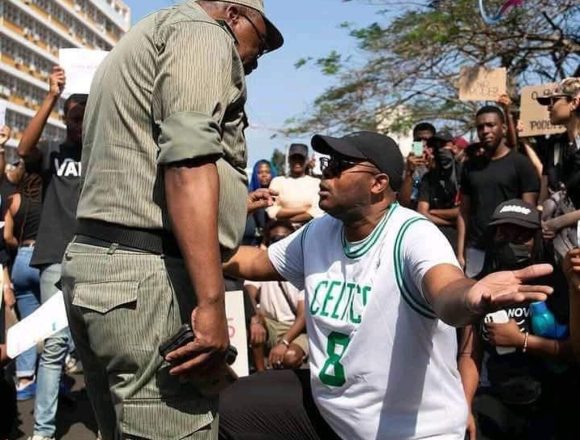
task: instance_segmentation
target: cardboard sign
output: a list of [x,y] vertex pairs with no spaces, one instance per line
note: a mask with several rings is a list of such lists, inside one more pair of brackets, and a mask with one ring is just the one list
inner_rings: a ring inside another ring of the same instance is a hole
[[507,73],[505,68],[493,69],[488,69],[484,67],[475,67],[473,68],[462,68],[459,83],[459,97],[461,101],[496,101],[502,95],[507,93]]
[[248,346],[248,342],[245,319],[244,299],[242,291],[235,291],[231,292],[226,292],[225,297],[226,314],[228,321],[230,344],[236,348],[238,352],[237,359],[231,367],[238,377],[244,377],[249,375]]
[[59,49],[59,64],[64,69],[66,76],[66,84],[62,96],[66,98],[73,94],[89,94],[91,85],[95,72],[108,53],[107,51],[92,50],[84,49]]
[[29,349],[68,326],[66,311],[62,292],[58,292],[42,305],[33,313],[9,329],[7,333],[7,352],[10,358],[14,359],[19,355]]
[[550,122],[548,107],[542,106],[537,102],[536,98],[542,96],[550,95],[556,86],[556,83],[550,83],[541,85],[524,87],[521,92],[521,112],[520,119],[523,127],[523,131],[519,133],[519,137],[529,137],[541,135],[556,134],[562,133],[566,130],[564,126],[553,126]]
[[7,101],[3,100],[0,100],[0,127],[6,125],[6,119],[7,105]]

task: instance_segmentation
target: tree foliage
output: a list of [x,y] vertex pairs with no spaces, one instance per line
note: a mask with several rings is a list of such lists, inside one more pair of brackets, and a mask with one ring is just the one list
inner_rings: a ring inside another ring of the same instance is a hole
[[286,175],[286,157],[283,152],[276,148],[273,152],[270,162],[275,168],[277,172],[277,175],[282,176]]
[[[518,91],[522,86],[556,81],[573,74],[580,62],[580,3],[576,0],[526,0],[523,7],[512,10],[502,22],[495,26],[485,26],[478,13],[477,0],[442,0],[427,2],[373,0],[378,9],[378,21],[364,28],[354,28],[347,24],[342,24],[356,40],[360,53],[356,64],[350,56],[333,51],[328,57],[316,60],[306,58],[297,62],[297,68],[312,62],[326,74],[336,78],[335,85],[329,88],[313,102],[311,110],[304,116],[288,121],[288,134],[292,135],[323,131],[333,133],[365,129],[377,130],[380,126],[390,131],[403,131],[419,120],[438,121],[442,124],[467,130],[471,126],[476,103],[459,102],[457,84],[460,68],[466,66],[504,67],[508,70],[510,96],[517,102]],[[504,0],[486,0],[490,11],[494,11]]]

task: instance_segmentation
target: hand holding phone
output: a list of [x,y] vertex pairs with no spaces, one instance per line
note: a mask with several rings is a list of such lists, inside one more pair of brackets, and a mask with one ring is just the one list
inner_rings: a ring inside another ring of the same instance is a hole
[[[196,386],[201,394],[208,397],[217,395],[228,386],[237,380],[237,375],[230,366],[235,362],[238,352],[236,348],[230,345],[227,351],[225,360],[227,365],[223,365],[208,375],[197,375],[188,377],[188,380]],[[194,341],[195,336],[190,324],[185,324],[180,327],[177,333],[162,343],[159,348],[159,353],[164,360],[168,354]]]
[[[484,324],[492,323],[501,324],[505,324],[509,323],[509,317],[506,310],[500,310],[493,313],[487,314],[484,318]],[[503,355],[516,352],[516,347],[501,347],[497,346],[496,350],[499,355]]]
[[419,141],[420,142],[413,142],[412,145],[412,154],[418,157],[422,157],[424,153],[424,146],[423,142]]

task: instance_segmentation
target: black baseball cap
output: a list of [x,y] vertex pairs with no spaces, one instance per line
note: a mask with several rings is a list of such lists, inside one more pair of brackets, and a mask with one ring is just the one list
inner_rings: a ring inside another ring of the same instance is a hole
[[288,153],[288,157],[290,157],[294,155],[299,155],[305,158],[308,158],[308,149],[307,145],[303,144],[293,143],[292,145],[291,143]]
[[391,138],[387,136],[373,132],[363,131],[350,134],[341,138],[319,135],[313,137],[311,142],[313,149],[319,153],[332,156],[337,154],[356,159],[369,161],[373,164],[382,172],[389,176],[391,188],[395,191],[399,190],[402,184],[404,171],[404,159],[397,143]]
[[527,203],[520,199],[514,199],[501,203],[496,209],[488,226],[495,226],[503,224],[511,224],[530,229],[540,229],[541,225],[540,212],[532,205]]
[[427,140],[427,145],[433,146],[437,146],[444,145],[449,142],[453,142],[454,141],[454,137],[450,132],[446,131],[441,131],[443,132],[437,132],[434,136]]

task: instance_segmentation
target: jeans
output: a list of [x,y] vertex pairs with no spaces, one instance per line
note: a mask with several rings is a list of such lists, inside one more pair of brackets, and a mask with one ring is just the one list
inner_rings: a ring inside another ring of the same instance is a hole
[[[33,247],[19,247],[12,270],[12,278],[19,315],[21,319],[25,318],[30,315],[40,307],[40,279],[39,270],[29,265],[34,249]],[[16,358],[16,376],[19,378],[34,376],[36,372],[37,352],[36,347],[33,347]]]
[[[59,387],[65,359],[69,351],[71,338],[69,329],[66,328],[44,341],[44,349],[40,358],[37,377],[37,389],[34,412],[35,416],[34,434],[50,438],[54,437],[56,430],[56,415],[58,404]],[[61,279],[61,264],[53,264],[42,269],[40,276],[40,286],[42,303],[44,303],[59,291],[55,284]]]
[[485,252],[479,249],[471,247],[466,248],[466,261],[465,274],[468,278],[472,278],[480,274],[483,268],[485,260]]

